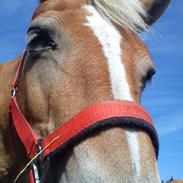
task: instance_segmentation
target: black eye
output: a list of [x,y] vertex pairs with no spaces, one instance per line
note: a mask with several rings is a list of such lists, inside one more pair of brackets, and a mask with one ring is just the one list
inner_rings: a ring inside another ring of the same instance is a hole
[[29,51],[40,52],[50,49],[55,50],[57,46],[54,40],[54,33],[49,30],[49,29],[37,27],[30,27],[28,31],[27,50],[28,49]]
[[143,91],[147,83],[151,82],[153,76],[156,72],[154,68],[150,68],[152,69],[149,69],[146,75],[142,77],[142,82],[141,80],[142,84],[142,89]]

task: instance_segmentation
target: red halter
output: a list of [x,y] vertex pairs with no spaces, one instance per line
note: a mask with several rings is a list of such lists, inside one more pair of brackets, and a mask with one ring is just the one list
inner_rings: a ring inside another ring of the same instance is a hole
[[[15,78],[12,85],[12,96],[10,100],[9,107],[10,120],[9,121],[10,125],[14,127],[26,151],[28,158],[31,159],[41,150],[39,149],[44,149],[42,156],[42,162],[48,157],[52,155],[53,156],[55,152],[61,151],[64,148],[87,136],[97,130],[107,127],[119,126],[124,127],[124,126],[133,127],[137,127],[146,131],[150,136],[156,152],[157,157],[158,155],[158,137],[151,118],[147,111],[143,107],[136,103],[127,101],[107,101],[100,103],[94,104],[85,109],[68,121],[59,127],[53,132],[42,140],[40,140],[22,113],[18,105],[16,98],[16,94],[18,90],[18,86],[20,79],[21,72],[26,59],[27,51],[20,62]],[[37,172],[36,174],[37,169],[35,169],[36,165],[33,165],[30,171],[30,183],[36,183],[39,178]]]

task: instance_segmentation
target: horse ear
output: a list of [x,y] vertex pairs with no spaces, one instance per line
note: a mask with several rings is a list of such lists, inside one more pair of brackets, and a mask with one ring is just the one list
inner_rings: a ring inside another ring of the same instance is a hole
[[149,25],[153,24],[160,16],[161,16],[168,6],[171,0],[141,0],[141,1],[145,8],[148,14],[148,18],[144,21]]

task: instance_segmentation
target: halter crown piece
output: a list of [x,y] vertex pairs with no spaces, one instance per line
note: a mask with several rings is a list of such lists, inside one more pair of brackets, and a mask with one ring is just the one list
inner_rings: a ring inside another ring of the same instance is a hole
[[[159,146],[157,134],[155,129],[151,118],[149,114],[143,107],[136,103],[127,101],[105,101],[100,103],[94,104],[88,107],[56,129],[56,130],[43,139],[39,139],[38,137],[22,113],[17,102],[16,96],[24,63],[26,59],[27,52],[26,50],[19,64],[18,69],[16,73],[15,78],[12,84],[12,96],[9,103],[9,131],[15,130],[26,151],[27,156],[30,160],[34,159],[41,154],[38,162],[37,160],[33,161],[29,167],[30,183],[39,183],[42,172],[39,165],[44,163],[47,159],[53,156],[57,153],[61,152],[64,148],[72,147],[82,139],[87,138],[87,136],[91,135],[98,130],[103,130],[110,127],[129,127],[141,129],[147,132],[151,138],[153,144],[156,152],[156,157],[158,157]],[[10,137],[13,142],[13,135],[14,134],[10,133]]]

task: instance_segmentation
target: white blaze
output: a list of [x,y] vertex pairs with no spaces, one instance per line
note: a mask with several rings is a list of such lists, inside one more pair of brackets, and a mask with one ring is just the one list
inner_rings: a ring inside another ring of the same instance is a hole
[[[91,15],[86,17],[88,22],[84,24],[91,28],[94,33],[99,41],[101,45],[108,64],[111,83],[112,87],[112,91],[114,99],[119,100],[126,100],[133,101],[133,99],[130,92],[130,88],[128,83],[127,81],[126,74],[124,66],[122,62],[122,52],[121,45],[122,39],[121,35],[114,25],[113,25],[102,17],[95,9],[94,7],[90,6],[85,6],[85,8],[90,14]],[[129,148],[131,153],[132,163],[136,171],[137,178],[135,178],[138,182],[138,177],[140,177],[140,156],[138,143],[137,134],[135,131],[129,130],[126,133],[129,144]]]

